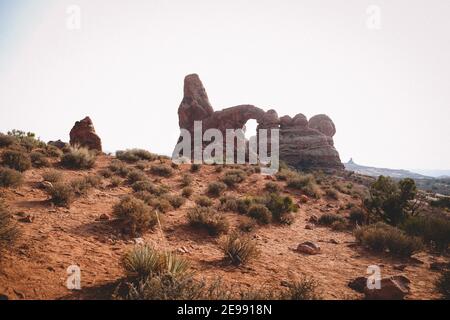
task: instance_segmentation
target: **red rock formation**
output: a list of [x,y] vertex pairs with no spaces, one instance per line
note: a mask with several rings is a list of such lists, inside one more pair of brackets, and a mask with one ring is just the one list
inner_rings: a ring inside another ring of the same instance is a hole
[[258,123],[257,129],[280,129],[280,159],[297,168],[314,168],[337,169],[343,168],[339,155],[334,146],[332,138],[336,131],[335,127],[331,119],[325,115],[316,115],[309,120],[302,114],[298,114],[293,118],[286,116],[279,118],[275,110],[265,111],[252,105],[241,105],[214,112],[202,83],[197,74],[187,75],[184,82],[184,96],[178,111],[180,128],[187,129],[193,138],[194,130],[194,121],[202,120],[202,126],[203,132],[212,128],[219,129],[225,138],[226,129],[242,129],[248,120],[255,119]]
[[78,146],[85,147],[91,150],[96,150],[102,152],[102,147],[101,140],[95,131],[92,120],[88,116],[82,120],[76,122],[74,126],[70,132],[70,145],[74,146]]

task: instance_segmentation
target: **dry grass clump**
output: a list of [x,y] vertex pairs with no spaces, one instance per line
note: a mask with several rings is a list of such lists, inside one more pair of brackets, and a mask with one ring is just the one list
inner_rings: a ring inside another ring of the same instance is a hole
[[209,234],[215,236],[224,233],[228,232],[229,224],[225,217],[212,208],[200,207],[194,207],[188,211],[187,217],[190,225],[197,228],[201,228],[207,230]]
[[441,252],[445,252],[449,249],[450,239],[450,220],[448,217],[440,216],[428,216],[420,215],[422,216],[410,217],[404,222],[401,227],[408,235],[420,237],[424,242],[428,244],[432,247]]
[[283,189],[280,185],[275,182],[270,181],[265,184],[265,188],[264,188],[267,192],[272,193],[279,193],[283,191]]
[[237,202],[238,200],[237,198],[233,196],[227,195],[228,196],[223,196],[219,199],[220,203],[219,206],[219,210],[224,211],[228,211],[237,212],[238,210],[238,206]]
[[376,252],[382,252],[389,251],[390,254],[402,257],[408,257],[424,248],[419,238],[408,236],[401,230],[395,227],[386,224],[382,222],[378,222],[378,223],[358,228],[354,232],[355,237],[358,242]]
[[61,165],[66,168],[71,169],[89,169],[93,167],[95,163],[96,159],[96,153],[86,148],[81,147],[79,148],[75,147],[71,147],[61,158]]
[[176,209],[181,207],[186,201],[187,200],[183,197],[178,195],[174,195],[172,194],[170,195],[168,194],[163,197],[170,203],[172,207]]
[[55,181],[56,182],[48,181],[53,183],[53,185],[45,190],[50,197],[50,202],[57,206],[69,207],[76,197],[86,195],[91,188],[97,188],[101,185],[102,181],[101,177],[97,175],[91,175],[74,179],[69,182],[63,182],[61,176],[57,176],[56,171],[49,171],[47,178]]
[[212,200],[206,196],[200,195],[195,200],[195,202],[198,206],[203,207],[210,207],[214,204],[213,200]]
[[292,224],[294,221],[294,217],[291,213],[297,212],[298,208],[294,203],[293,199],[288,196],[283,196],[273,193],[263,199],[265,205],[271,213],[274,220],[280,223],[287,224]]
[[318,290],[319,284],[314,278],[304,277],[298,281],[294,282],[288,284],[286,292],[281,293],[279,298],[282,300],[320,300],[321,296]]
[[132,196],[125,196],[122,200],[113,207],[113,212],[117,219],[122,222],[125,231],[132,236],[138,235],[154,227],[157,223],[157,216],[149,206],[143,201]]
[[144,191],[158,196],[165,194],[169,191],[168,187],[164,185],[158,185],[148,180],[144,180],[142,181],[138,181],[132,184],[132,189],[136,192]]
[[200,171],[201,167],[201,164],[195,164],[195,163],[191,165],[190,170],[193,173]]
[[18,230],[5,204],[0,200],[0,251],[10,246],[13,241],[17,238],[18,234]]
[[23,177],[22,173],[18,171],[13,169],[0,167],[0,187],[4,187],[8,188],[11,187],[17,187],[21,185],[23,181]]
[[6,135],[2,133],[0,133],[0,148],[4,148],[9,147],[14,144],[15,140],[14,138],[8,135]]
[[337,200],[339,199],[339,194],[335,189],[331,188],[326,188],[325,191],[325,195],[328,199]]
[[186,198],[190,198],[192,195],[194,191],[192,187],[184,187],[182,190],[182,196]]
[[174,174],[174,170],[169,165],[165,164],[156,164],[151,166],[150,171],[152,174],[164,177],[170,177]]
[[110,181],[110,185],[108,185],[112,188],[116,188],[122,185],[123,181],[120,177],[111,177]]
[[47,159],[45,155],[40,152],[31,152],[30,155],[30,157],[32,164],[33,167],[38,168],[48,167],[52,165],[51,164],[49,160]]
[[235,265],[243,265],[247,263],[251,260],[255,258],[259,253],[256,242],[247,236],[243,236],[236,232],[233,232],[222,240],[220,244],[221,248],[223,251],[226,260]]
[[152,153],[146,150],[140,149],[130,149],[124,151],[120,150],[116,152],[116,155],[117,159],[131,163],[140,161],[141,160],[153,161],[158,159],[158,155]]
[[235,185],[240,183],[244,181],[247,175],[246,172],[240,169],[232,169],[227,171],[226,171],[222,179],[222,183],[223,182],[229,187],[234,187]]
[[193,182],[193,178],[192,175],[188,174],[184,174],[182,177],[181,181],[181,185],[182,187],[186,187],[191,186],[192,182]]
[[344,217],[334,213],[326,213],[319,217],[318,223],[321,225],[327,226],[331,226],[332,224],[337,222],[341,223],[345,223],[346,221],[346,219]]
[[3,165],[20,172],[23,172],[31,168],[32,163],[29,154],[26,153],[22,151],[10,150],[8,150],[2,153],[2,163]]
[[227,187],[228,186],[223,183],[219,181],[215,181],[217,182],[212,182],[208,184],[207,189],[207,194],[212,197],[219,197],[226,189]]
[[115,174],[120,176],[124,178],[127,177],[130,171],[130,169],[126,164],[119,160],[112,160],[109,166],[109,170]]
[[132,169],[128,172],[127,177],[128,183],[132,185],[134,183],[140,181],[147,181],[148,179],[147,174],[146,176],[145,172],[139,169]]
[[61,172],[57,170],[53,169],[49,169],[45,171],[44,171],[42,175],[44,181],[47,181],[52,183],[61,182],[63,178],[63,176]]
[[303,193],[308,196],[316,198],[320,198],[320,191],[319,187],[318,187],[314,177],[312,174],[300,175],[302,174],[298,174],[294,176],[287,179],[287,186],[292,189],[300,190]]
[[69,207],[72,202],[73,202],[75,198],[75,194],[74,190],[71,185],[65,183],[59,182],[55,183],[54,183],[52,187],[47,189],[46,190],[50,197],[50,201],[56,206]]
[[363,209],[359,208],[352,208],[349,214],[349,221],[354,225],[360,225],[358,226],[364,225],[368,223],[368,216],[366,212]]

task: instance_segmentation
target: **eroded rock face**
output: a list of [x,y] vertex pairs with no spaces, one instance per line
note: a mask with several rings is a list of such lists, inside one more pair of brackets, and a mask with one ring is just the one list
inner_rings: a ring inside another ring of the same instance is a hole
[[[258,123],[257,129],[280,129],[280,159],[295,167],[302,169],[324,168],[329,169],[339,169],[343,168],[339,155],[334,147],[333,138],[336,131],[334,124],[327,115],[316,115],[309,120],[302,114],[298,114],[293,118],[286,116],[279,118],[277,112],[272,109],[266,112],[262,109],[252,105],[241,105],[224,109],[219,111],[214,111],[210,103],[205,89],[197,74],[187,75],[184,81],[184,96],[178,111],[180,128],[188,130],[194,137],[194,121],[202,120],[202,127],[203,133],[210,128],[219,129],[225,138],[226,129],[242,129],[248,120],[255,119]],[[270,143],[270,134],[267,141]],[[270,151],[270,144],[268,150]]]
[[85,147],[91,150],[96,150],[102,152],[102,146],[100,137],[95,133],[95,131],[92,120],[88,116],[82,120],[76,122],[74,126],[70,132],[70,146],[78,146]]

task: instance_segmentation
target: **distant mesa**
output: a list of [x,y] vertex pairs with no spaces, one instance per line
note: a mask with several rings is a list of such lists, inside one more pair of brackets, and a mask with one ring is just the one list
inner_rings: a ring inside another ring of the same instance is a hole
[[100,137],[96,134],[92,120],[88,117],[85,117],[84,119],[76,122],[74,126],[70,132],[70,146],[79,146],[87,148],[91,150],[96,150],[102,152],[102,145]]
[[202,82],[197,74],[192,74],[185,77],[184,84],[184,96],[178,110],[179,122],[180,129],[187,129],[193,137],[194,131],[194,121],[202,120],[202,127],[203,133],[209,129],[219,129],[225,137],[226,129],[242,129],[250,118],[256,120],[258,124],[257,129],[280,129],[280,159],[299,169],[344,169],[343,165],[340,160],[339,154],[334,146],[333,137],[336,132],[335,124],[328,116],[323,114],[312,117],[309,121],[301,112],[294,117],[286,116],[279,118],[277,112],[272,109],[267,111],[252,105],[241,105],[228,108],[218,111],[214,111]]

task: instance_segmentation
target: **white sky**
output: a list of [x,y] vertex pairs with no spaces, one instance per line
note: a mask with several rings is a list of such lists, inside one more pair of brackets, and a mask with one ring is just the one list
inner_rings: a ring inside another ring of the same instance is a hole
[[[190,73],[199,73],[215,109],[250,103],[265,109],[275,108],[279,115],[303,113],[308,117],[324,112],[334,120],[338,131],[334,139],[343,162],[352,157],[360,164],[397,168],[450,169],[450,0],[372,0],[248,0],[202,0],[142,1],[72,0],[8,1],[0,0],[0,132],[16,128],[36,132],[43,140],[68,139],[69,132],[75,121],[87,115],[91,117],[107,151],[135,147],[142,147],[158,153],[170,154],[179,135],[177,109],[182,98],[183,77]],[[66,26],[66,7],[72,4],[81,6],[81,30],[69,30]],[[381,30],[372,30],[366,27],[368,5],[378,5],[381,10]]]

